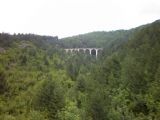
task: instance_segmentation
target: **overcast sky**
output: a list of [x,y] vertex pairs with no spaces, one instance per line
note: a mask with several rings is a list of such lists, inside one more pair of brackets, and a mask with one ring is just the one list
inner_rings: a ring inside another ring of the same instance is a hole
[[0,32],[17,33],[31,33],[43,35],[50,35],[54,36],[57,35],[61,38],[63,37],[95,31],[107,31],[121,29],[129,29],[144,24],[152,22],[160,18],[160,0],[0,0]]

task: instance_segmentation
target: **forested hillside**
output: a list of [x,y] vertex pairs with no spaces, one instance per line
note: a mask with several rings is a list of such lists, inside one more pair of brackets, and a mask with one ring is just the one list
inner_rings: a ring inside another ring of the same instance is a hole
[[[77,36],[61,39],[59,41],[58,37],[45,36],[41,36],[30,34],[18,34],[12,35],[4,33],[0,33],[0,120],[159,120],[160,118],[160,53],[160,21],[155,21],[155,22],[129,30],[122,30],[107,32],[95,32]],[[76,47],[100,47],[104,48],[103,52],[97,59],[93,56],[81,53],[77,53],[69,54],[65,53],[64,48],[74,48]]]
[[71,37],[67,37],[67,38],[60,39],[60,41],[63,47],[67,48],[84,47],[103,47],[107,48],[108,47],[112,47],[113,43],[116,43],[117,45],[117,46],[122,43],[128,40],[129,36],[133,31],[134,30],[128,30],[130,31],[124,30],[116,30],[118,31],[103,32],[105,31],[99,32],[93,32],[85,34],[75,36]]

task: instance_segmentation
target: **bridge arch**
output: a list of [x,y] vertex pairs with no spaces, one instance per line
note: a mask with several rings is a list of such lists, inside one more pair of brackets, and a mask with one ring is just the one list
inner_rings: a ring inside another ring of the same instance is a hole
[[96,50],[94,49],[91,50],[91,55],[96,55]]
[[85,52],[83,49],[79,49],[80,54],[81,53],[85,53]]
[[86,49],[85,52],[86,54],[90,54],[90,50],[88,49]]

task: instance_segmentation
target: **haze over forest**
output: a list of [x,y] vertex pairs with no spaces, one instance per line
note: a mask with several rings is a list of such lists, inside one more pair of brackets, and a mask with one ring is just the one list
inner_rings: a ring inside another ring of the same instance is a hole
[[132,1],[128,0],[122,0],[118,1],[114,0],[50,0],[1,0],[0,9],[0,91],[0,120],[160,120],[160,42],[160,22],[159,18],[160,8],[160,2],[157,0],[136,0]]
[[[58,37],[44,36],[29,34],[16,34],[12,35],[5,33],[0,33],[0,119],[3,120],[159,120],[160,116],[160,98],[159,94],[160,86],[160,52],[160,20],[156,20],[155,22],[137,27],[129,30],[121,30],[106,32],[92,32],[87,34],[79,35],[62,39],[58,39]],[[63,50],[66,48],[88,48],[86,47],[94,48],[99,47],[103,49],[96,59],[94,52],[91,55],[83,52],[77,52],[67,53]]]

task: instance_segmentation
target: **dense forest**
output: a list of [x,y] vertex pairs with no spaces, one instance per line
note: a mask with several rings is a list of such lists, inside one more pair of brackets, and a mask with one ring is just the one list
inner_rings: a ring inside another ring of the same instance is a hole
[[[11,35],[7,33],[1,33],[0,36],[0,120],[160,120],[160,96],[159,92],[160,88],[160,19],[152,23],[128,30],[121,30],[106,32],[94,32],[76,36],[60,39],[56,36],[42,36],[31,34],[17,34]],[[76,48],[78,47],[99,47],[103,48],[103,52],[97,58],[93,55],[81,53],[66,53],[63,48]]]

